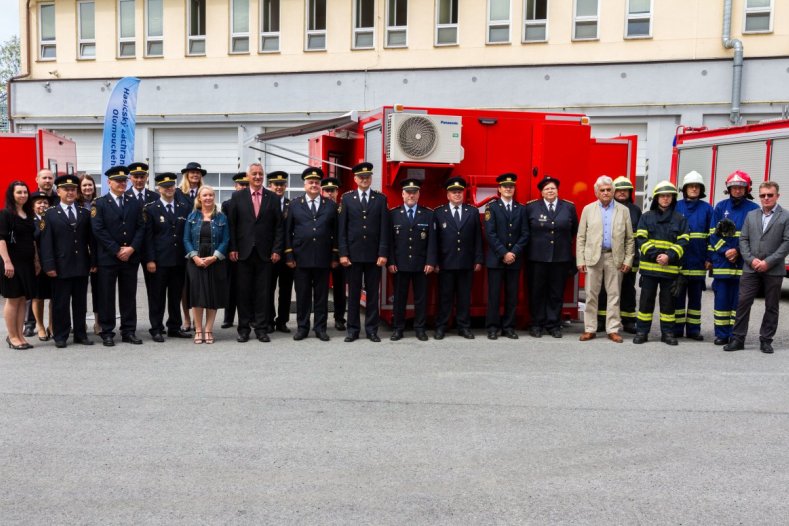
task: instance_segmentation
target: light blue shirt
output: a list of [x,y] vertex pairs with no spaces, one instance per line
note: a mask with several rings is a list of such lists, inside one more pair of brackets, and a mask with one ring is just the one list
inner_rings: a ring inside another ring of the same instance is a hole
[[609,251],[612,247],[612,227],[614,216],[615,205],[613,200],[610,201],[607,207],[602,204],[602,202],[598,201],[601,210],[603,223],[603,235],[602,248]]

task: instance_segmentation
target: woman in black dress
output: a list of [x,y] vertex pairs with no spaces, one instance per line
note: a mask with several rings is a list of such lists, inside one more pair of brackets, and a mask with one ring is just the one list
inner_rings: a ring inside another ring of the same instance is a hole
[[[35,320],[39,340],[44,341],[48,341],[52,334],[52,301],[51,279],[45,272],[41,272],[37,275],[36,284],[36,294],[32,302],[32,309]],[[35,228],[34,237],[38,249],[44,211],[54,203],[54,197],[38,191],[32,193],[29,200],[32,204]],[[44,316],[45,300],[49,300],[49,309],[48,313],[49,325],[45,324]],[[37,254],[40,260],[40,250]]]
[[6,299],[4,315],[8,333],[7,342],[12,349],[28,349],[34,347],[25,340],[23,333],[23,325],[26,313],[26,300],[31,299],[35,296],[36,276],[40,271],[40,263],[35,249],[33,215],[32,206],[29,199],[29,189],[23,181],[13,181],[7,189],[5,209],[0,212],[0,252],[2,276],[0,280],[0,292]]
[[[80,184],[78,188],[78,192],[77,203],[83,207],[90,211],[97,197],[95,180],[88,174],[82,174],[79,178]],[[98,309],[99,301],[97,289],[97,276],[95,272],[90,273],[90,283],[92,304],[92,308],[94,323],[93,329],[95,334],[99,334],[100,330],[98,323]]]
[[[225,265],[229,239],[229,227],[227,217],[219,211],[215,201],[215,193],[212,187],[203,185],[198,191],[193,212],[188,216],[184,234],[184,245],[186,252],[189,293],[195,330],[194,343],[214,344],[213,327],[217,309],[226,307],[229,287]],[[203,314],[205,310],[205,322],[203,325]]]

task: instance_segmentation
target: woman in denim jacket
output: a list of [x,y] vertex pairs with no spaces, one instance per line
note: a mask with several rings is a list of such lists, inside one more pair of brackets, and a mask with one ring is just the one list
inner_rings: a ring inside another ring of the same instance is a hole
[[[195,332],[194,343],[214,344],[213,327],[217,309],[226,307],[229,285],[227,281],[226,258],[230,235],[227,216],[221,213],[215,201],[215,192],[211,186],[201,186],[195,201],[194,209],[187,218],[187,223],[184,232],[184,246],[186,251],[188,282]],[[205,310],[205,323],[203,323],[203,314]]]

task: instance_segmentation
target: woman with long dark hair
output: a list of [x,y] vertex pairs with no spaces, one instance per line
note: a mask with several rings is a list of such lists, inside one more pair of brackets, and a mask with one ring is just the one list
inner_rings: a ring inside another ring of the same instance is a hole
[[[79,182],[77,200],[78,205],[90,210],[97,197],[97,190],[95,181],[91,175],[87,174],[83,174],[79,176]],[[97,289],[97,276],[94,271],[90,275],[91,300],[94,323],[93,329],[95,334],[99,334],[100,330],[98,323],[98,309],[99,301]]]
[[2,276],[0,280],[0,292],[6,299],[4,315],[8,333],[7,342],[12,349],[28,349],[33,347],[24,339],[23,326],[26,313],[26,300],[34,298],[36,291],[36,276],[40,271],[40,264],[35,246],[34,236],[35,228],[29,190],[25,183],[17,180],[12,182],[7,189],[5,207],[0,213],[0,252]]

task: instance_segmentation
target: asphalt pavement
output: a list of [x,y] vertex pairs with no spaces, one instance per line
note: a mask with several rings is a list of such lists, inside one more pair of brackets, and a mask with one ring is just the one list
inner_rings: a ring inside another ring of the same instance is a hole
[[[747,350],[728,354],[712,344],[711,295],[708,291],[703,308],[705,343],[683,341],[675,348],[653,341],[641,346],[598,339],[580,344],[581,324],[573,324],[562,339],[548,338],[488,341],[480,328],[474,341],[451,335],[442,341],[418,342],[410,331],[402,341],[369,342],[342,343],[342,334],[330,329],[331,342],[274,335],[272,343],[236,344],[234,329],[217,330],[215,345],[193,345],[188,339],[151,343],[141,303],[139,334],[146,344],[56,348],[51,340],[28,351],[0,350],[0,524],[668,524],[786,524],[789,510],[789,331],[781,325],[774,355],[760,354],[756,340],[763,305],[755,306]],[[789,313],[789,296],[784,285],[782,319]]]

